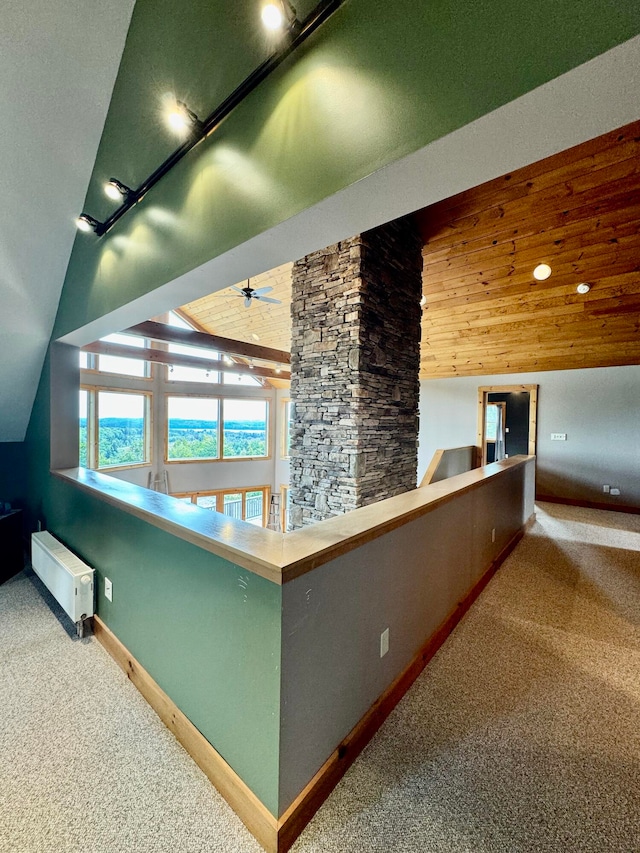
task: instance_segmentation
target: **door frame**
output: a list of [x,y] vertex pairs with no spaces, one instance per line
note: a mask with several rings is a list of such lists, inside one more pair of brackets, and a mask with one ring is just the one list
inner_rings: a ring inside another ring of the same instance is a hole
[[478,457],[478,467],[486,465],[486,443],[485,439],[486,409],[489,394],[494,393],[529,392],[530,399],[528,443],[528,455],[535,455],[537,434],[537,406],[538,384],[516,384],[510,385],[478,386],[478,426],[477,435]]

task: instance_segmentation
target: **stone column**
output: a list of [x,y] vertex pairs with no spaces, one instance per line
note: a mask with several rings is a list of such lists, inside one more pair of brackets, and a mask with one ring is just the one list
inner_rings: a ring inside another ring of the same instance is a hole
[[300,527],[401,493],[416,487],[422,263],[422,243],[413,219],[408,217],[361,234],[303,258],[294,264],[292,290],[292,331],[291,398],[295,405],[295,418],[291,436],[291,527]]

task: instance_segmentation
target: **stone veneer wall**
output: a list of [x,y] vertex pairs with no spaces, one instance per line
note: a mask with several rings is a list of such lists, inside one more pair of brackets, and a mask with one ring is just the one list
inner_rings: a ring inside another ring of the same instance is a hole
[[422,263],[422,243],[413,220],[407,217],[341,242],[297,261],[293,266],[291,397],[296,409],[291,435],[290,497],[292,529],[416,488]]

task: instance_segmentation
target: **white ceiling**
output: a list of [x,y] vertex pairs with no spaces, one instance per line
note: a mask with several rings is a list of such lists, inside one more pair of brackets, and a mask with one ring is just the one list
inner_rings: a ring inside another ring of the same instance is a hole
[[0,153],[2,192],[0,214],[0,441],[21,441],[24,437],[75,234],[74,217],[81,211],[125,42],[134,0],[3,0],[0,21]]

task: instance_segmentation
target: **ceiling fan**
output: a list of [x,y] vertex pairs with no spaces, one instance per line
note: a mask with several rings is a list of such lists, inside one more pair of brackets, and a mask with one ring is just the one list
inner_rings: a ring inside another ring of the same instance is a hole
[[259,300],[265,302],[276,304],[281,304],[280,300],[265,296],[266,294],[272,291],[273,287],[269,286],[256,289],[250,287],[249,281],[247,281],[246,287],[240,288],[234,285],[230,286],[232,290],[236,291],[238,295],[244,298],[244,304],[246,308],[250,307],[253,300]]

